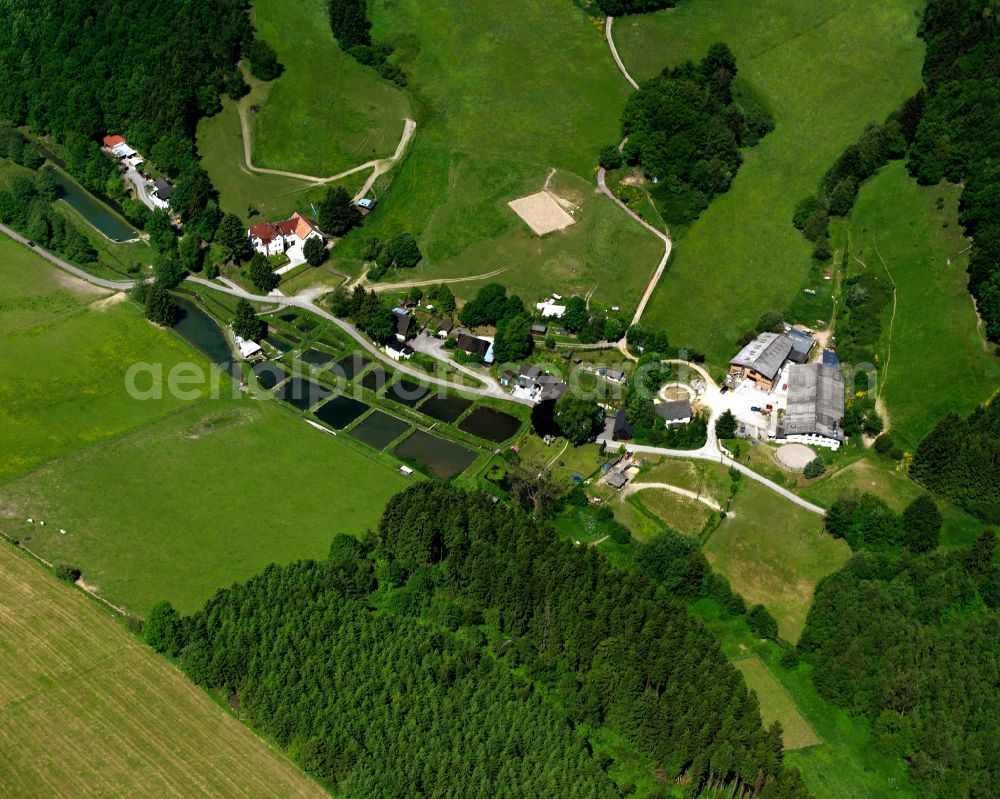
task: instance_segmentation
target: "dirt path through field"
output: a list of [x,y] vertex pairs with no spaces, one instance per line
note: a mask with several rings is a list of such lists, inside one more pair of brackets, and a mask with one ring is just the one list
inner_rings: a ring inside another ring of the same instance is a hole
[[331,182],[368,169],[372,169],[372,173],[354,199],[365,196],[378,177],[389,169],[402,155],[416,128],[416,122],[408,118],[404,120],[404,128],[395,152],[388,158],[371,160],[357,166],[327,177],[321,177],[288,171],[253,166],[251,153],[252,149],[250,125],[246,100],[241,100],[238,106],[242,134],[245,166],[251,172],[288,177],[320,185]]

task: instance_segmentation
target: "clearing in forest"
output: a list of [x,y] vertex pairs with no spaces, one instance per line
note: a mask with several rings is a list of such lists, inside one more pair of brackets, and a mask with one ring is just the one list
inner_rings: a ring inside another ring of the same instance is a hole
[[733,665],[740,670],[748,686],[757,694],[764,724],[768,725],[775,721],[780,722],[783,733],[782,738],[786,750],[803,748],[821,743],[820,738],[799,711],[793,700],[756,654],[733,661]]
[[0,543],[0,779],[4,796],[63,798],[126,796],[250,799],[273,796],[321,799],[327,795],[292,764],[227,713],[168,662],[131,636],[102,608],[5,543]]
[[964,416],[993,394],[1000,382],[1000,362],[980,332],[974,305],[967,287],[968,245],[957,219],[957,204],[961,188],[956,185],[920,186],[908,176],[903,161],[891,162],[862,187],[850,219],[851,257],[848,274],[867,270],[895,284],[897,305],[890,342],[887,313],[882,350],[892,347],[888,373],[879,374],[880,395],[885,404],[894,436],[900,445],[912,452],[919,442],[948,411]]
[[712,42],[725,41],[734,52],[739,72],[736,78],[772,111],[776,128],[747,153],[729,191],[714,199],[707,211],[677,238],[671,263],[644,314],[642,323],[666,329],[673,343],[705,352],[712,363],[723,364],[736,352],[735,341],[769,309],[783,311],[802,290],[811,269],[811,246],[790,223],[795,203],[815,190],[820,178],[848,144],[855,141],[869,121],[881,121],[919,88],[923,43],[915,36],[924,0],[887,0],[877,4],[859,0],[764,0],[750,5],[740,0],[685,2],[674,9],[615,20],[614,37],[624,64],[637,80],[649,78],[667,66],[702,58]]
[[850,549],[844,541],[835,539],[824,532],[822,518],[795,505],[763,485],[743,479],[727,517],[703,546],[709,561],[750,604],[763,604],[777,620],[781,637],[794,643],[801,635],[816,585],[823,577],[839,568],[850,557]]

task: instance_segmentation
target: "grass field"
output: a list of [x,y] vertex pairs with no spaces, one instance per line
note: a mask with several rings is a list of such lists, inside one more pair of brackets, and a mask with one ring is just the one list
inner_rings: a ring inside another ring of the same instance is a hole
[[322,797],[327,796],[299,770],[222,709],[165,660],[134,639],[96,603],[63,583],[7,544],[0,544],[0,782],[4,796],[66,799],[83,797],[176,796],[221,799],[262,799],[266,797]]
[[700,533],[706,523],[715,512],[703,503],[664,489],[645,489],[629,496],[625,502],[637,504],[644,511],[660,520],[663,524],[683,533],[694,535]]
[[[326,188],[294,178],[250,172],[245,165],[240,121],[236,104],[228,99],[223,101],[223,109],[213,117],[202,119],[198,126],[197,142],[203,165],[220,194],[220,204],[224,211],[235,213],[245,220],[249,208],[255,208],[261,216],[255,220],[285,216],[296,210],[308,212],[309,202],[322,197]],[[340,183],[353,194],[364,182],[368,173],[356,173]]]
[[796,643],[801,634],[816,585],[822,577],[836,570],[848,559],[850,552],[846,543],[825,535],[821,517],[800,508],[773,491],[744,478],[730,510],[730,515],[711,536],[704,546],[705,553],[711,563],[750,604],[762,603],[777,620],[781,637]]
[[[0,482],[7,481],[49,460],[136,428],[185,405],[187,401],[164,391],[161,398],[138,401],[130,397],[125,380],[131,365],[140,362],[162,365],[162,374],[137,378],[136,385],[144,389],[163,384],[175,364],[192,363],[208,372],[208,363],[175,335],[148,324],[137,307],[127,302],[99,303],[10,332],[4,335],[4,368],[0,372],[0,447],[5,455],[0,461]],[[22,297],[16,315],[29,314],[49,293],[38,300]],[[48,282],[63,280],[32,255]],[[9,271],[11,262],[7,261],[0,271]]]
[[260,98],[261,111],[253,117],[253,161],[255,165],[326,177],[369,160],[389,156],[395,151],[406,117],[412,116],[406,94],[343,52],[332,37],[325,0],[256,0],[253,7],[258,35],[274,47],[285,70],[277,80],[264,84],[266,94]]
[[[373,3],[374,37],[392,42],[407,73],[419,126],[404,164],[376,184],[383,203],[365,222],[365,235],[410,231],[418,236],[424,259],[406,278],[462,277],[508,267],[497,279],[518,291],[526,302],[539,301],[547,291],[587,293],[596,286],[594,298],[627,307],[636,303],[662,252],[661,244],[605,198],[597,196],[594,175],[599,147],[618,138],[620,116],[629,88],[614,65],[601,34],[572,3],[534,3],[523,0],[503,6],[481,1],[445,0],[432,6],[412,0]],[[541,190],[552,168],[558,169],[551,188],[576,206],[576,225],[538,239],[507,205],[509,201]],[[469,297],[480,286],[473,282],[454,286],[459,297]],[[364,235],[345,241],[358,256]]]
[[748,687],[755,691],[760,702],[763,720],[766,726],[776,720],[782,725],[784,746],[786,750],[799,749],[820,743],[819,737],[801,714],[792,699],[759,658],[754,655],[733,661],[743,675]]
[[903,162],[892,162],[862,188],[850,220],[851,271],[873,270],[884,279],[887,269],[896,285],[896,310],[890,337],[887,329],[882,349],[889,355],[888,373],[883,367],[880,390],[896,439],[910,452],[942,416],[951,411],[963,416],[992,395],[1000,383],[1000,362],[976,326],[978,321],[967,286],[968,242],[957,221],[958,186],[921,187],[907,175]]
[[6,334],[18,329],[53,320],[106,296],[108,292],[65,274],[46,267],[38,256],[6,236],[0,235],[0,317],[0,333]]
[[[158,599],[169,599],[183,612],[193,612],[220,587],[252,577],[270,563],[324,557],[334,534],[360,534],[374,526],[387,499],[410,483],[403,476],[336,437],[320,433],[274,403],[242,399],[207,400],[122,437],[118,437],[41,468],[23,480],[0,486],[0,504],[12,518],[5,522],[6,531],[48,560],[73,563],[83,570],[83,579],[112,601],[143,615]],[[49,520],[44,529],[23,522],[28,517]]]
[[923,44],[915,37],[922,0],[890,0],[876,5],[858,0],[767,0],[749,5],[739,0],[684,0],[676,9],[615,20],[614,35],[623,61],[637,79],[647,78],[686,59],[700,60],[711,43],[724,40],[735,53],[741,81],[763,100],[774,115],[776,128],[748,153],[731,187],[678,239],[671,264],[642,320],[667,330],[673,343],[705,352],[713,364],[725,363],[734,353],[737,337],[768,309],[784,310],[802,288],[811,268],[810,247],[790,221],[795,202],[814,191],[821,175],[870,120],[880,121],[919,87]]

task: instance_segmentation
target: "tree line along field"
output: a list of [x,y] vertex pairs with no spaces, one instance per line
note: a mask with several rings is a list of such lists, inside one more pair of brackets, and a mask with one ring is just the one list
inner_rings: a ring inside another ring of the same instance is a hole
[[[468,2],[447,1],[432,7],[417,2],[375,3],[371,9],[374,38],[389,41],[408,77],[418,128],[404,162],[375,186],[383,201],[361,230],[340,244],[334,254],[356,270],[365,237],[406,231],[417,234],[424,261],[397,279],[473,276],[504,267],[500,280],[528,301],[539,301],[547,291],[594,293],[595,299],[627,307],[636,303],[662,253],[662,244],[597,192],[593,176],[600,146],[618,138],[620,113],[630,89],[615,67],[602,36],[573,4],[536,4],[524,0],[502,7],[476,0]],[[541,190],[554,167],[552,190],[577,207],[576,224],[538,239],[506,204],[510,201]],[[457,285],[459,297],[473,294],[475,283]]]
[[0,543],[0,702],[0,782],[5,796],[42,797],[172,796],[243,799],[271,796],[320,798],[327,795],[280,754],[251,733],[169,663],[133,637],[94,601],[64,584],[8,544]]
[[967,287],[968,241],[957,221],[957,204],[960,187],[948,184],[921,187],[907,175],[903,161],[892,162],[863,186],[849,220],[850,248],[849,274],[869,271],[895,284],[895,316],[887,309],[881,348],[883,356],[879,390],[893,435],[909,452],[949,411],[964,416],[993,394],[1000,382],[1000,362],[984,338]]
[[734,354],[736,339],[768,309],[784,310],[803,287],[811,265],[810,247],[790,222],[796,201],[813,191],[822,174],[869,121],[879,121],[919,88],[923,44],[916,36],[920,0],[892,0],[874,5],[856,0],[786,2],[782,0],[764,0],[750,10],[737,0],[708,3],[691,0],[669,10],[615,20],[614,36],[625,65],[639,81],[687,59],[698,61],[713,41],[725,41],[737,56],[738,80],[748,86],[773,113],[776,128],[748,152],[728,192],[718,198],[678,239],[672,260],[643,318],[644,323],[666,329],[673,343],[705,352],[712,363],[725,363]]

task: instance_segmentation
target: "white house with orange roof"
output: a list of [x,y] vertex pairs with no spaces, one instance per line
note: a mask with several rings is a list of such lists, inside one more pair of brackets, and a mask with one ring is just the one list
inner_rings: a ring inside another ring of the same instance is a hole
[[303,247],[306,241],[313,238],[324,239],[316,225],[296,212],[288,219],[275,222],[261,222],[247,229],[251,247],[257,252],[269,256],[284,253],[289,259],[289,266],[301,264],[305,261]]

